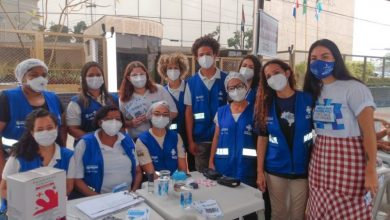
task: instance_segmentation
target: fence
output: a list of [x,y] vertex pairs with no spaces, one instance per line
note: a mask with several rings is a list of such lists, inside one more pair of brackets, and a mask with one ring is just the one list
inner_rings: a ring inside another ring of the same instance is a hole
[[43,60],[48,65],[49,71],[48,75],[49,81],[49,89],[58,92],[78,92],[80,81],[80,71],[85,62],[90,48],[83,42],[94,39],[94,45],[97,52],[97,61],[105,66],[104,53],[105,55],[104,42],[103,37],[99,36],[92,36],[76,34],[69,34],[46,32],[23,31],[17,30],[0,30],[0,52],[2,55],[0,58],[0,90],[10,87],[14,87],[16,83],[14,72],[15,66],[21,61],[33,57]]
[[[344,60],[347,68],[351,73],[351,74],[364,82],[370,86],[390,86],[390,57],[366,56],[360,55],[342,54]],[[291,52],[287,51],[282,51],[278,52],[278,57],[285,60],[292,66],[295,71],[297,79],[298,84],[301,85],[303,84],[303,80],[306,72],[308,55],[308,51],[297,51],[299,50]]]

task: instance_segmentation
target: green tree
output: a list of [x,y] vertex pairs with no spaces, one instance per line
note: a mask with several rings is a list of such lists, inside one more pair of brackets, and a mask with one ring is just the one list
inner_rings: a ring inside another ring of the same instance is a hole
[[[253,40],[253,31],[251,28],[243,33],[243,35],[242,36],[241,31],[235,31],[233,34],[235,35],[227,40],[228,46],[229,47],[233,47],[236,49],[248,49],[252,48]],[[241,44],[241,40],[239,39],[243,36],[244,46]]]
[[[55,24],[51,26],[50,26],[49,30],[51,31],[49,32],[60,33],[67,33],[69,32],[69,28],[68,27],[64,25]],[[69,42],[71,38],[72,37],[66,36],[58,36],[57,39],[57,41],[62,42]],[[54,36],[48,36],[46,39],[51,42],[56,41],[56,37]]]
[[72,31],[76,34],[82,34],[87,27],[86,23],[83,21],[81,21],[77,23],[75,27],[74,25],[74,30]]
[[364,74],[364,62],[362,61],[346,61],[346,66],[352,75],[358,78],[364,80],[362,79],[366,80],[374,75],[374,72],[375,68],[373,63],[369,62],[366,63],[366,70]]

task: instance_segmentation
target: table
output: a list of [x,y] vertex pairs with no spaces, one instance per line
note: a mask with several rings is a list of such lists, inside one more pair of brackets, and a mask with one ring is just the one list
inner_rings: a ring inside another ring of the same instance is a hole
[[[217,184],[216,186],[208,187],[199,184],[199,189],[194,189],[192,192],[193,201],[200,200],[205,200],[212,199],[216,200],[224,215],[223,219],[234,219],[257,211],[259,219],[264,219],[264,203],[261,192],[257,189],[242,183],[240,186],[233,188],[228,187]],[[168,196],[164,197],[160,197],[150,193],[149,194],[146,186],[141,189],[136,191],[136,193],[144,198],[147,204],[155,210],[163,217],[166,219],[175,220],[192,220],[205,219],[197,211],[192,208],[188,209],[181,209],[179,199],[179,193],[169,192]],[[192,179],[204,179],[203,175],[198,172],[191,172]]]
[[[86,220],[91,219],[87,216],[76,207],[77,204],[84,201],[95,198],[107,195],[108,194],[99,194],[101,195],[92,196],[79,199],[71,200],[70,199],[67,203],[67,214],[66,219],[69,220]],[[144,202],[142,203],[132,207],[139,208],[149,207],[151,212],[150,215],[150,219],[153,220],[164,220],[156,211],[151,208]],[[117,212],[110,214],[114,217],[121,219],[126,219],[126,216],[128,208],[125,208]],[[97,218],[99,219],[103,219],[103,217],[101,218]]]

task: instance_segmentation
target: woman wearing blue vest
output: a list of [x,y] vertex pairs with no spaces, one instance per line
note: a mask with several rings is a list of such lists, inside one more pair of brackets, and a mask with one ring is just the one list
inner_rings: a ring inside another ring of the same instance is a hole
[[313,118],[316,135],[315,143],[311,157],[309,169],[309,198],[307,208],[307,219],[372,219],[371,204],[364,199],[368,192],[374,197],[378,189],[378,184],[376,168],[377,146],[374,124],[374,111],[376,106],[370,90],[359,80],[352,76],[346,67],[340,51],[335,43],[327,39],[321,39],[311,45],[308,56],[307,70],[304,83],[304,90],[311,93],[315,99],[315,106],[313,110]]
[[83,67],[81,71],[81,91],[79,95],[72,97],[68,105],[66,115],[66,120],[69,134],[75,138],[75,144],[84,134],[96,130],[91,126],[96,113],[102,106],[109,105],[119,105],[117,96],[108,93],[105,83],[103,69],[100,64],[93,62],[88,62]]
[[[158,71],[162,79],[166,79],[168,83],[164,88],[170,93],[175,103],[178,110],[178,116],[174,119],[173,119],[171,124],[170,129],[175,131],[179,133],[183,140],[183,142],[187,152],[189,151],[188,146],[187,135],[185,129],[185,114],[184,93],[186,85],[185,79],[188,73],[189,66],[187,57],[181,53],[174,53],[172,54],[162,55],[159,60],[158,65]],[[187,154],[187,162],[189,170],[191,171],[195,170],[195,163],[194,158],[192,154]]]
[[239,73],[243,75],[247,81],[247,84],[249,88],[246,96],[246,100],[254,107],[256,95],[260,79],[260,76],[261,64],[257,57],[253,55],[246,55],[241,61],[239,67]]
[[227,104],[227,94],[224,87],[224,81],[227,75],[227,74],[217,68],[215,62],[219,52],[220,45],[213,37],[205,36],[196,40],[192,46],[192,53],[201,67],[193,76],[188,79],[184,97],[184,102],[186,106],[185,116],[187,137],[188,138],[189,150],[195,157],[195,165],[197,170],[200,171],[208,167],[210,155],[211,144],[215,129],[215,124],[213,123],[213,119],[219,107]]
[[[270,197],[272,211],[271,215],[273,219],[304,219],[304,215],[308,194],[308,170],[309,156],[312,144],[312,108],[313,102],[310,94],[296,90],[296,83],[293,72],[289,65],[280,60],[276,59],[268,62],[263,66],[261,73],[260,87],[257,97],[255,108],[255,112],[256,126],[259,130],[259,135],[257,143],[258,148],[257,177],[257,184],[261,191],[265,191],[266,186]],[[287,206],[289,198],[289,209]]]
[[[46,109],[55,115],[58,124],[61,140],[65,142],[66,138],[66,127],[62,124],[63,109],[60,101],[56,94],[45,90],[48,83],[47,74],[48,76],[48,69],[45,63],[37,59],[27,59],[18,64],[15,70],[15,76],[19,84],[17,88],[10,89],[2,91],[0,97],[0,136],[2,136],[2,140],[0,140],[0,172],[2,172],[5,162],[5,157],[3,150],[6,142],[13,143],[20,139],[25,129],[25,119],[28,114],[35,109],[42,108]],[[9,148],[12,144],[8,144]]]
[[73,155],[73,151],[59,145],[58,127],[57,118],[45,109],[40,108],[33,111],[28,115],[25,121],[25,130],[8,159],[2,174],[2,180],[0,185],[2,198],[5,199],[7,194],[7,177],[15,173],[24,172],[44,166],[47,166],[65,170],[67,174],[66,190],[69,195],[73,188],[73,180],[75,173],[75,165]]
[[104,106],[97,111],[93,124],[99,129],[94,132],[84,135],[77,144],[75,150],[75,159],[76,165],[75,184],[77,191],[84,195],[88,196],[115,191],[119,187],[124,185],[130,190],[134,191],[139,188],[142,178],[141,168],[139,167],[137,158],[135,154],[135,149],[133,141],[128,135],[121,132],[124,128],[124,117],[116,106]]
[[172,119],[176,117],[178,113],[175,103],[168,91],[165,90],[161,85],[157,84],[153,81],[146,68],[140,61],[133,61],[126,66],[119,92],[120,94],[119,106],[126,120],[126,127],[130,136],[134,139],[136,139],[140,133],[144,132],[150,128],[150,124],[146,117],[146,113],[152,104],[159,101],[164,100],[170,105]]
[[217,171],[222,174],[239,179],[243,182],[253,187],[256,187],[256,164],[257,160],[256,147],[256,136],[253,132],[254,123],[253,122],[253,108],[245,98],[248,91],[247,79],[239,73],[234,72],[230,72],[225,81],[225,88],[232,102],[229,104],[218,108],[218,111],[214,119],[216,126],[210,155],[209,168],[215,169]]
[[140,164],[144,172],[149,173],[154,173],[154,171],[169,170],[173,173],[177,170],[187,172],[186,156],[182,140],[180,136],[177,132],[168,129],[170,122],[170,108],[167,102],[161,101],[152,105],[148,111],[147,117],[149,118],[152,125],[151,129],[140,134],[136,144],[136,149]]

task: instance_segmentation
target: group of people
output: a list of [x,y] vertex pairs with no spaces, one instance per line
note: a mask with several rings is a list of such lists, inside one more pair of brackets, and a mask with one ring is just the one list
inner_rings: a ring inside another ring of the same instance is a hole
[[[276,219],[371,219],[371,205],[364,203],[364,196],[368,192],[375,196],[378,187],[376,171],[376,138],[373,115],[375,104],[369,89],[360,81],[352,76],[347,69],[338,48],[332,41],[325,39],[316,41],[310,48],[303,91],[298,90],[293,69],[282,60],[274,59],[262,65],[256,56],[248,55],[243,58],[236,72],[226,73],[215,66],[220,44],[211,37],[204,36],[197,39],[192,46],[192,53],[201,69],[189,76],[187,58],[180,53],[162,55],[158,62],[158,72],[167,85],[156,84],[142,62],[134,61],[126,66],[118,95],[107,92],[103,68],[96,62],[87,62],[81,70],[81,92],[72,98],[66,109],[61,104],[56,94],[46,91],[48,68],[42,61],[35,59],[24,60],[15,68],[15,75],[20,85],[16,88],[2,91],[0,97],[0,133],[3,138],[18,140],[13,147],[5,147],[0,141],[0,170],[2,177],[0,188],[4,206],[6,202],[7,176],[42,166],[50,166],[65,170],[67,174],[67,191],[70,198],[111,192],[121,186],[133,191],[139,188],[145,174],[153,174],[161,170],[201,171],[207,168],[214,169],[224,175],[240,179],[244,183],[265,192],[266,216]],[[64,143],[67,132],[75,138],[74,152],[68,149]]]

